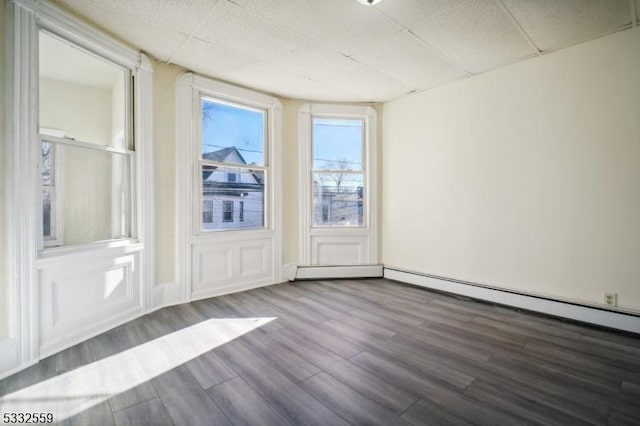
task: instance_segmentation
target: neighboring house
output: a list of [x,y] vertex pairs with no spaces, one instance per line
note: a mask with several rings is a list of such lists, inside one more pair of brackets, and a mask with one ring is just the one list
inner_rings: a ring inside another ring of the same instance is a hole
[[318,226],[341,225],[363,225],[363,187],[359,187],[341,186],[334,183],[319,182],[314,180],[313,184],[314,202],[314,225]]
[[234,168],[233,165],[247,165],[246,161],[235,147],[230,147],[203,154],[203,159],[229,164],[229,167],[213,166],[204,166],[202,171],[203,193],[202,221],[204,230],[213,230],[259,228],[264,226],[264,175],[262,171],[242,168]]

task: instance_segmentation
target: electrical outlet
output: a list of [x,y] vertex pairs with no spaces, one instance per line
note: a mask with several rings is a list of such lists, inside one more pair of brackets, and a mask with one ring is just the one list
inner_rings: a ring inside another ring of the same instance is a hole
[[606,293],[605,291],[604,296],[604,304],[610,306],[617,306],[617,294],[615,293]]

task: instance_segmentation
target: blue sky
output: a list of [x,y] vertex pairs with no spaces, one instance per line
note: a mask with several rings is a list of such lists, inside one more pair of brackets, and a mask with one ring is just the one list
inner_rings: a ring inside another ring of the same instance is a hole
[[329,168],[337,168],[346,167],[347,169],[360,170],[362,158],[362,145],[361,147],[363,121],[357,120],[314,118],[313,123],[313,142],[314,168],[318,169]]
[[263,165],[263,147],[264,113],[257,111],[244,109],[203,100],[202,105],[203,116],[202,137],[202,153],[216,151],[228,147],[235,146],[249,165],[253,163]]
[[[264,112],[249,110],[213,102],[202,99],[203,118],[202,133],[202,153],[215,151],[228,147],[235,146],[243,156],[247,163],[263,164]],[[361,146],[363,121],[359,120],[318,118],[313,119],[313,153],[315,161],[314,167],[318,169],[331,168],[360,170],[362,158]]]

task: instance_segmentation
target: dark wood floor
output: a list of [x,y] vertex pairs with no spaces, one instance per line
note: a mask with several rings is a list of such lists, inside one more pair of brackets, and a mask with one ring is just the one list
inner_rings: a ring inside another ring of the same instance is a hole
[[[216,425],[453,424],[511,425],[520,424],[568,425],[640,425],[640,338],[625,335],[445,295],[385,280],[343,280],[288,283],[162,309],[44,360],[33,367],[0,382],[0,411],[7,411],[16,400],[31,400],[30,411],[42,411],[42,387],[48,384],[62,411],[67,400],[80,397],[72,392],[78,376],[91,377],[91,365],[111,365],[102,374],[133,382],[118,394],[96,387],[90,403],[80,412],[71,412],[63,423],[97,425]],[[214,349],[196,352],[198,356],[175,366],[169,363],[187,353],[180,344],[161,344],[163,336],[179,336],[211,318],[276,318]],[[136,354],[145,372],[162,371],[159,375],[141,376],[126,362],[128,351],[154,341],[154,350]],[[172,368],[153,370],[164,362]]]

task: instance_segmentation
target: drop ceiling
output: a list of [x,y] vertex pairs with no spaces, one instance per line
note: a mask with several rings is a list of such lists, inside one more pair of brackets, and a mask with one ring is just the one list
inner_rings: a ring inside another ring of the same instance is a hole
[[640,0],[384,0],[376,6],[364,6],[353,0],[59,0],[67,7],[161,61],[179,65],[196,72],[289,98],[340,101],[388,101],[416,91],[421,91],[638,25]]

